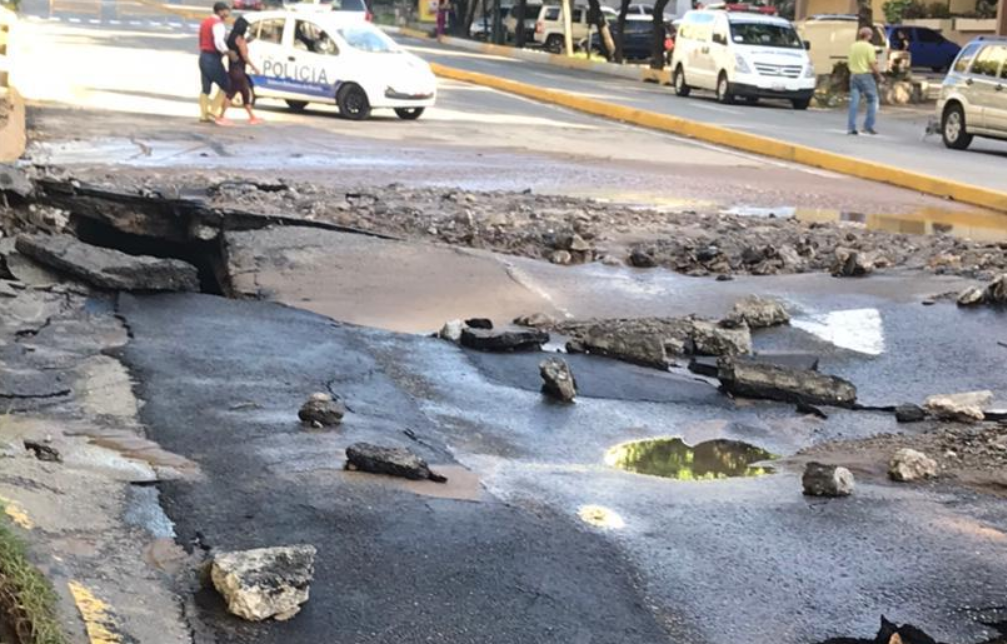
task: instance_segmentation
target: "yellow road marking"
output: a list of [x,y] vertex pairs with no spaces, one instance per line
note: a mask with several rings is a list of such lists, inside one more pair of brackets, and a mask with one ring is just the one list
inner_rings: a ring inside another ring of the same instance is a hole
[[105,602],[98,598],[87,588],[78,582],[69,580],[68,586],[80,613],[84,621],[90,644],[122,644],[122,638],[116,631],[117,626],[114,619],[109,611],[109,607]]
[[683,118],[606,102],[570,93],[432,63],[431,67],[436,75],[453,80],[481,85],[548,103],[554,104],[597,116],[670,133],[778,159],[794,162],[860,178],[884,183],[999,211],[1007,212],[1007,193],[915,172],[753,134]]
[[4,507],[5,514],[17,525],[26,530],[31,530],[35,525],[24,508],[17,502],[4,497],[0,497],[0,502]]

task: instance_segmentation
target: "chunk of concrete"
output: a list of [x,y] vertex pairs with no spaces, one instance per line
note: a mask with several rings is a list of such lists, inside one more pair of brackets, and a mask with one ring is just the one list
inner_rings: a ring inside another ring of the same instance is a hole
[[810,496],[837,497],[850,495],[854,491],[855,483],[853,474],[845,467],[814,462],[808,462],[802,477],[803,494]]
[[937,462],[918,451],[907,448],[903,448],[896,451],[890,460],[888,473],[890,478],[895,481],[908,482],[926,478],[931,478],[937,476]]
[[963,393],[933,395],[927,398],[924,403],[924,408],[937,418],[943,420],[966,422],[982,421],[985,417],[983,411],[993,400],[993,391],[983,390]]
[[556,319],[545,313],[538,312],[519,316],[512,321],[515,325],[527,327],[547,329],[556,324]]
[[875,265],[873,259],[865,252],[847,248],[839,247],[835,249],[835,260],[832,267],[832,275],[839,277],[860,277],[865,276],[873,272]]
[[588,328],[567,343],[566,348],[569,353],[587,353],[605,356],[645,366],[666,369],[671,363],[664,339],[661,335],[649,333],[627,333],[603,324],[599,324]]
[[298,416],[303,423],[316,424],[323,426],[335,426],[340,424],[347,410],[344,404],[326,393],[321,392],[312,394],[299,410]]
[[789,323],[791,317],[781,302],[776,299],[752,295],[736,302],[727,320],[745,324],[751,329],[766,328]]
[[957,296],[957,305],[963,307],[974,306],[982,304],[984,301],[985,294],[982,288],[973,286],[965,289]]
[[[808,353],[760,353],[753,355],[736,355],[733,360],[761,364],[774,365],[792,369],[817,371],[820,360],[818,356]],[[719,372],[719,358],[712,356],[695,356],[690,361],[688,368],[692,372],[709,377],[717,377]]]
[[181,260],[129,255],[120,251],[94,246],[80,241],[70,235],[22,235],[17,238],[16,249],[21,253],[45,265],[80,279],[96,287],[111,290],[140,291],[199,291],[199,281],[197,268]]
[[896,406],[895,411],[896,420],[900,423],[911,423],[924,421],[926,417],[926,412],[923,408],[911,403],[907,403]]
[[0,163],[0,192],[10,193],[22,198],[27,198],[32,195],[34,188],[33,182],[27,175],[25,170],[13,164],[7,163]]
[[844,379],[811,371],[730,359],[721,359],[718,376],[725,391],[737,396],[775,400],[794,403],[819,404],[850,408],[856,401],[856,387]]
[[456,343],[460,342],[463,329],[465,325],[461,320],[450,320],[444,324],[437,336],[445,340]]
[[267,619],[286,620],[294,616],[309,597],[309,588],[313,575],[316,550],[312,545],[296,545],[219,553],[214,557],[211,568],[212,583],[225,600],[229,612],[249,621],[262,621]]
[[539,351],[545,343],[549,342],[549,333],[535,329],[507,330],[497,330],[464,328],[461,334],[461,346],[481,351],[497,352]]
[[697,354],[719,356],[731,356],[752,353],[752,346],[750,330],[747,326],[728,328],[714,322],[699,320],[691,320],[692,328],[690,338]]
[[540,374],[543,380],[542,393],[563,402],[573,402],[577,394],[576,381],[567,363],[559,358],[551,358],[540,363]]
[[346,469],[382,474],[416,480],[431,480],[435,482],[446,482],[447,478],[431,471],[427,463],[421,458],[406,448],[398,447],[385,447],[363,442],[351,444],[346,450],[347,460]]

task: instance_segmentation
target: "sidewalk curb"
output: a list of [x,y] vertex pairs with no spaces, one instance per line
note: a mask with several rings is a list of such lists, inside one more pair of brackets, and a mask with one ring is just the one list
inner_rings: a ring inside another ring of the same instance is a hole
[[927,194],[1000,211],[1007,212],[1007,193],[931,176],[804,146],[687,119],[605,102],[569,93],[431,63],[434,73],[443,78],[485,86],[597,116],[674,134],[769,157],[802,164],[864,179],[881,182]]
[[24,98],[12,87],[7,89],[6,95],[11,104],[11,110],[6,121],[0,128],[0,163],[10,163],[16,161],[24,154],[27,142],[26,133],[26,115]]

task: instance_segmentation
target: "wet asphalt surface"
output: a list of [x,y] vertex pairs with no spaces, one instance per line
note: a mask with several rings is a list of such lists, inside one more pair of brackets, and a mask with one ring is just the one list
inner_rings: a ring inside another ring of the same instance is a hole
[[[586,394],[573,407],[550,404],[537,391],[537,356],[475,356],[440,340],[337,324],[326,318],[271,303],[226,300],[204,294],[121,298],[119,308],[133,335],[122,355],[137,381],[151,438],[202,465],[205,481],[162,483],[162,501],[182,543],[227,549],[309,542],[320,549],[310,602],[293,621],[250,625],[226,615],[214,593],[205,590],[198,599],[202,617],[220,642],[721,642],[810,643],[839,635],[873,636],[879,615],[915,623],[948,642],[979,642],[995,634],[980,623],[986,607],[1002,605],[1007,587],[1007,508],[996,499],[935,483],[902,487],[875,479],[860,480],[854,497],[830,501],[804,499],[796,472],[712,482],[672,481],[613,470],[602,463],[606,448],[632,439],[676,434],[691,444],[716,437],[746,440],[783,456],[826,436],[860,436],[896,429],[890,415],[838,412],[826,422],[797,415],[790,406],[728,400],[686,374],[662,374],[597,358],[577,357],[571,362]],[[483,491],[479,501],[430,498],[378,478],[341,472],[344,447],[358,440],[409,446],[435,464],[459,464],[478,474]],[[918,369],[869,389],[877,397],[918,395],[940,378],[931,359],[906,357],[896,341],[875,361],[839,350],[823,357],[823,369],[855,377],[875,375],[879,363]],[[959,319],[953,306],[903,306],[907,325],[931,321],[916,334],[942,352],[958,338],[960,355],[976,369],[978,339],[967,334],[990,321],[983,315]],[[305,431],[295,418],[303,398],[328,384],[352,409],[341,430]],[[576,512],[584,505],[602,505],[622,518],[625,527],[607,530],[580,522]],[[1003,395],[1003,373],[986,371],[984,383]],[[761,346],[783,345],[785,330],[758,337]],[[792,328],[787,345],[813,336]]]

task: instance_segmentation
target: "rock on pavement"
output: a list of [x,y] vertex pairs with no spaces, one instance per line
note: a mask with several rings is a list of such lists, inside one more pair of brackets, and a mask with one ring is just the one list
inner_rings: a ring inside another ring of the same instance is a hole
[[746,324],[751,329],[765,328],[789,323],[790,315],[781,303],[775,299],[751,295],[737,302],[734,306],[732,311],[728,317],[729,321]]
[[415,480],[430,480],[441,483],[446,482],[447,478],[431,471],[427,463],[421,458],[406,448],[398,447],[387,447],[361,442],[350,445],[346,450],[347,460],[347,469],[390,475]]
[[974,287],[970,287],[961,292],[957,299],[958,306],[974,306],[982,304],[995,305],[1003,305],[1007,304],[1007,274],[1001,274],[994,279],[984,288]]
[[311,424],[317,423],[323,426],[334,426],[340,424],[347,410],[342,401],[334,400],[332,396],[326,393],[313,393],[299,410],[298,415],[301,421]]
[[465,327],[461,331],[461,344],[468,348],[482,351],[496,352],[535,351],[541,350],[542,345],[549,341],[549,336],[547,332],[535,329],[509,330],[500,330],[474,329]]
[[260,621],[272,618],[283,620],[293,617],[309,597],[309,586],[313,575],[316,550],[312,545],[296,545],[220,553],[214,557],[211,568],[211,579],[216,590],[224,597],[229,612],[250,621]]
[[988,390],[953,394],[944,394],[932,395],[925,400],[924,407],[939,419],[966,422],[982,421],[985,417],[983,411],[993,399],[993,393]]
[[543,393],[563,402],[573,402],[577,392],[575,379],[567,363],[559,358],[550,358],[540,363],[540,374],[544,382],[542,388]]
[[900,423],[911,423],[924,421],[926,417],[926,411],[917,405],[909,403],[897,405],[895,411],[896,420]]
[[853,474],[847,468],[840,466],[823,464],[818,462],[808,462],[802,477],[803,494],[811,496],[821,496],[832,497],[847,496],[851,494],[855,485]]
[[760,398],[794,403],[821,404],[842,407],[851,407],[856,401],[856,387],[844,379],[811,371],[795,369],[774,365],[727,359],[721,359],[718,376],[725,391],[744,397]]
[[80,279],[102,289],[132,291],[199,291],[199,281],[197,268],[181,260],[129,255],[120,251],[94,246],[80,241],[70,235],[41,235],[22,235],[17,238],[16,249],[21,253],[45,265]]
[[875,262],[865,252],[847,248],[837,247],[835,251],[835,261],[832,267],[832,275],[839,277],[861,277],[870,274],[875,269]]
[[907,482],[925,478],[930,478],[937,475],[937,462],[918,451],[907,448],[903,448],[896,451],[890,460],[888,473],[890,478],[895,481]]

